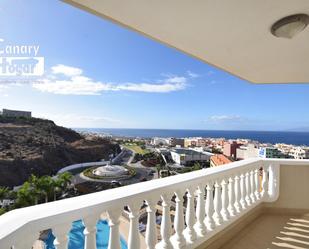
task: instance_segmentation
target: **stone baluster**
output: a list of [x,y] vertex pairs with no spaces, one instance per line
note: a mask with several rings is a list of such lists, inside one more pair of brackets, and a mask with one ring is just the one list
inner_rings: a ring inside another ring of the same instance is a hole
[[228,191],[229,201],[228,210],[231,217],[235,216],[235,211],[236,213],[235,206],[235,193],[234,176],[230,177],[229,180]]
[[145,240],[147,247],[147,249],[155,249],[155,246],[157,242],[157,238],[156,219],[156,210],[155,205],[156,207],[156,202],[150,199],[146,201],[147,203],[147,224],[146,231]]
[[249,172],[246,172],[245,175],[245,180],[246,194],[245,199],[247,203],[248,206],[252,205],[251,204],[251,200],[250,196],[251,192],[250,175]]
[[256,200],[259,200],[260,198],[260,179],[259,175],[260,177],[260,172],[259,168],[256,168],[254,172],[255,184],[255,192]]
[[268,190],[268,197],[272,199],[276,199],[278,194],[279,188],[279,164],[274,164],[269,166],[269,173]]
[[264,199],[266,193],[268,192],[267,185],[267,179],[268,177],[266,167],[263,167],[262,180],[262,190],[261,195]]
[[85,236],[84,248],[87,249],[95,249],[96,247],[96,226],[99,219],[99,215],[92,215],[94,216],[90,216],[83,219],[83,223],[85,227],[83,232]]
[[183,201],[183,195],[180,190],[176,190],[178,191],[175,191],[176,199],[175,197],[176,206],[174,224],[175,234],[172,236],[171,241],[175,248],[182,248],[186,246],[186,242],[183,234],[184,228],[184,220]]
[[250,174],[250,191],[251,189],[250,195],[251,201],[253,204],[256,200],[255,193],[255,181],[254,174],[254,170],[251,170],[249,174]]
[[119,223],[120,223],[119,219],[121,215],[122,211],[123,210],[116,209],[112,210],[106,211],[109,219],[109,225],[110,229],[109,234],[109,238],[108,249],[121,249],[120,242]]
[[57,227],[52,228],[52,232],[55,237],[54,244],[56,249],[65,249],[67,248],[68,240],[68,235],[67,235],[71,228],[71,223],[67,223],[69,224],[64,224],[56,226]]
[[240,213],[242,209],[241,203],[240,202],[241,198],[240,185],[240,178],[238,174],[236,174],[235,177],[235,202],[234,206],[236,210],[237,213]]
[[213,184],[214,183],[210,182],[207,184],[206,191],[207,189],[206,198],[206,204],[205,209],[206,215],[205,220],[204,222],[208,230],[211,231],[215,228],[215,223],[213,218],[214,210],[213,193]]
[[128,242],[128,249],[139,249],[140,247],[139,225],[139,216],[140,206],[138,202],[129,205],[130,212],[129,216],[130,220],[130,224]]
[[213,217],[217,226],[221,225],[223,220],[220,212],[221,210],[221,205],[222,201],[221,196],[221,185],[220,185],[218,180],[216,180],[215,183],[215,189],[214,206],[214,212]]
[[186,239],[189,243],[191,243],[196,239],[196,235],[193,225],[194,227],[195,222],[195,218],[194,199],[194,192],[193,188],[188,188],[187,191],[187,204],[185,217],[186,219],[186,228],[184,231],[184,235]]
[[246,189],[245,182],[246,184],[245,177],[246,179],[245,174],[246,173],[242,173],[240,176],[240,188],[241,196],[240,200],[241,206],[243,210],[246,209],[247,205],[246,201],[245,197],[246,199]]
[[228,220],[230,217],[227,209],[228,207],[228,189],[227,180],[225,179],[223,179],[221,183],[222,189],[221,199],[222,199],[222,207],[220,212],[224,221],[228,221]]
[[196,216],[197,220],[195,225],[194,226],[197,233],[200,237],[204,236],[206,233],[206,227],[204,223],[205,215],[205,202],[204,198],[205,194],[205,188],[201,185],[199,185],[197,191],[197,199],[196,212]]
[[169,194],[163,194],[162,196],[161,194],[162,204],[162,209],[163,209],[162,213],[161,228],[160,226],[161,238],[162,238],[160,242],[157,246],[157,248],[162,249],[168,249],[172,248],[172,245],[170,241],[171,233],[171,222],[170,211],[171,195]]

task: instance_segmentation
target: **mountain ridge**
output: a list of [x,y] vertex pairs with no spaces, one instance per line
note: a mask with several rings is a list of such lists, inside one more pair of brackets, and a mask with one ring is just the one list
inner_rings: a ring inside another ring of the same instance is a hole
[[38,176],[55,174],[60,169],[71,164],[93,161],[97,161],[108,158],[111,153],[118,153],[120,149],[119,145],[115,144],[108,140],[98,137],[90,136],[86,137],[73,130],[64,127],[58,126],[52,121],[38,118],[25,118],[5,117],[0,115],[0,186],[7,186],[11,187],[22,184],[32,173]]

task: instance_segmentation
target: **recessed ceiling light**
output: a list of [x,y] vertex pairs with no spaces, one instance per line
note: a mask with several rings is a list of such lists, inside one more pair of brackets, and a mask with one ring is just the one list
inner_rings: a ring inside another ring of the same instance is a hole
[[295,14],[297,15],[293,15],[285,17],[279,20],[275,23],[273,25],[271,28],[271,32],[274,36],[278,37],[287,38],[291,39],[292,38],[297,34],[304,30],[307,26],[309,22],[309,16],[306,14]]

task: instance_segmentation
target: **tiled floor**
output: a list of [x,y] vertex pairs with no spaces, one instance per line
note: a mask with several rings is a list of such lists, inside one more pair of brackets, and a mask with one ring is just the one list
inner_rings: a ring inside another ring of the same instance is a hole
[[223,246],[221,249],[309,249],[309,213],[304,215],[294,216],[282,215],[264,214],[259,217],[244,229],[235,237]]

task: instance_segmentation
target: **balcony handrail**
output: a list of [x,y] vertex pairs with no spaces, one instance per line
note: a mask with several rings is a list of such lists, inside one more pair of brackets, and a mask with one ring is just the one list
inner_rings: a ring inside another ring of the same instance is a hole
[[190,186],[195,186],[209,182],[215,182],[216,180],[225,178],[245,170],[249,170],[253,167],[266,164],[295,165],[309,165],[309,160],[279,159],[268,159],[254,158],[230,163],[223,166],[210,168],[178,175],[157,179],[151,181],[143,182],[108,190],[71,198],[33,206],[14,210],[5,214],[0,217],[0,244],[8,245],[12,238],[24,234],[24,230],[35,231],[40,231],[55,227],[59,225],[59,223],[64,224],[77,220],[95,215],[99,216],[102,212],[113,209],[116,205],[121,207],[128,206],[138,203],[142,204],[143,200],[148,200],[150,196],[158,198],[166,193],[173,193],[176,191],[184,191]]

